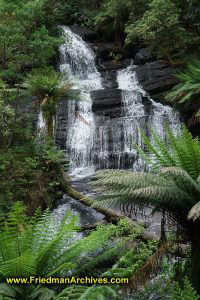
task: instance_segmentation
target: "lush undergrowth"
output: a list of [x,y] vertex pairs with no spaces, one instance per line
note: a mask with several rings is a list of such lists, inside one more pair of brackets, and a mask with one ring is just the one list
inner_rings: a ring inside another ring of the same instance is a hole
[[[7,216],[0,219],[0,281],[0,299],[50,299],[78,299],[82,300],[115,299],[123,299],[132,295],[136,300],[149,299],[151,295],[156,295],[163,299],[183,299],[183,300],[199,298],[187,279],[183,280],[183,290],[173,281],[184,277],[185,258],[174,263],[172,256],[166,256],[159,265],[155,264],[158,254],[157,241],[141,242],[138,238],[144,229],[140,227],[133,228],[128,222],[122,221],[117,225],[100,225],[87,236],[78,239],[81,229],[78,224],[78,219],[67,212],[62,220],[58,220],[47,210],[42,214],[38,209],[32,218],[27,217],[25,208],[21,202],[16,202]],[[51,285],[46,286],[35,284],[33,278],[54,278],[69,277],[78,282],[78,278],[83,278],[98,278],[104,282],[108,282],[113,278],[130,281],[125,284],[101,285],[95,284],[71,285],[66,288],[61,284],[56,287]],[[6,283],[6,278],[32,278],[33,283],[28,285],[12,285]],[[139,289],[141,277],[146,280],[149,278],[147,268],[149,264],[154,265],[154,279],[143,287]],[[134,291],[136,281],[138,290]]]
[[[149,205],[178,224],[178,231],[173,237],[167,236],[158,243],[154,241],[141,241],[141,234],[144,228],[134,228],[125,220],[118,223],[98,226],[95,230],[81,233],[83,229],[78,225],[78,221],[69,211],[61,221],[55,220],[49,210],[54,207],[62,196],[60,181],[60,170],[67,169],[66,158],[53,142],[54,136],[53,125],[58,101],[63,97],[79,100],[79,94],[75,94],[71,82],[61,85],[62,77],[56,70],[58,55],[58,48],[63,42],[58,24],[70,25],[75,24],[94,30],[99,40],[114,42],[117,46],[123,48],[122,55],[110,53],[110,57],[119,60],[135,54],[135,48],[148,47],[156,59],[175,65],[184,65],[188,58],[199,54],[199,28],[200,6],[199,1],[145,0],[78,0],[19,0],[0,0],[0,200],[0,299],[32,300],[71,299],[87,300],[126,299],[149,300],[153,295],[159,299],[184,300],[195,300],[199,299],[193,286],[199,291],[200,268],[199,263],[199,189],[200,152],[199,141],[193,139],[185,128],[178,138],[168,131],[168,140],[167,144],[154,134],[154,145],[143,136],[144,142],[149,152],[154,155],[154,162],[147,160],[154,168],[153,173],[137,175],[130,173],[121,176],[121,172],[113,172],[100,182],[101,186],[111,185],[111,189],[107,196],[107,204],[111,205],[116,201],[131,209],[137,204]],[[193,60],[183,72],[177,76],[180,82],[166,98],[185,110],[190,126],[199,123],[199,100],[200,64],[198,60]],[[85,275],[100,278],[129,278],[129,284],[103,285],[92,284],[63,286],[58,284],[54,286],[36,285],[8,285],[5,281],[6,277],[53,276],[66,276],[85,277]],[[39,111],[43,114],[45,126],[43,137],[37,128],[37,117]],[[187,254],[180,252],[188,243],[192,245]],[[137,148],[144,158],[146,154]],[[176,246],[176,250],[170,248],[172,244]]]
[[60,191],[60,187],[58,175],[59,174],[58,169],[63,158],[63,153],[58,151],[54,145],[54,147],[47,144],[37,144],[30,141],[30,144],[25,146],[17,146],[10,148],[6,151],[0,152],[0,179],[1,183],[0,190],[0,207],[1,211],[7,212],[16,201],[23,201],[26,205],[28,209],[28,214],[33,214],[36,208],[41,207],[42,211],[48,207],[52,208],[62,196],[62,192]]

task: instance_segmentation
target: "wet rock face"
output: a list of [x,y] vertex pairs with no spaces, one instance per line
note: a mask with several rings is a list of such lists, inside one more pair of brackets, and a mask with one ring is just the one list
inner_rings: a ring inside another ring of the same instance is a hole
[[68,118],[68,110],[67,101],[69,100],[63,99],[59,102],[59,103],[57,107],[56,122],[56,141],[60,148],[62,149],[66,149],[67,132]]
[[109,60],[107,61],[114,59],[118,55],[122,55],[123,57],[123,48],[116,45],[117,44],[111,43],[105,43],[95,42],[95,43],[92,47],[96,54],[97,58],[97,59],[101,58],[106,61]]
[[121,94],[121,89],[108,88],[103,90],[95,90],[91,92],[91,97],[93,102],[92,106],[92,110],[95,114],[105,116],[115,117],[119,117],[121,114],[122,103]]
[[138,80],[141,85],[155,100],[163,102],[164,100],[164,96],[172,87],[178,83],[178,81],[175,76],[175,70],[170,66],[166,64],[160,63],[154,58],[149,49],[144,47],[139,49],[135,46],[136,49],[133,51],[130,49],[128,54],[125,54],[125,50],[121,47],[117,46],[113,43],[103,42],[100,41],[97,35],[94,31],[74,25],[70,27],[73,32],[81,36],[86,41],[92,42],[91,46],[96,53],[97,67],[102,74],[103,84],[105,88],[117,88],[116,79],[115,81],[117,69],[118,70],[126,67],[126,59],[119,62],[115,61],[115,57],[119,55],[122,57],[127,57],[132,58],[135,64],[138,65],[137,72]]
[[178,83],[178,81],[175,76],[175,70],[167,64],[163,64],[158,62],[152,62],[150,63],[146,63],[148,64],[138,66],[136,70],[138,79],[139,82],[142,86],[154,99],[163,101],[162,100],[164,97],[164,93],[165,93],[171,89],[172,87]]
[[141,49],[135,54],[134,59],[135,64],[144,64],[153,60],[153,57],[149,49],[147,48],[143,48]]
[[77,25],[71,25],[73,26],[69,26],[72,31],[76,34],[80,36],[85,40],[91,42],[92,42],[97,39],[97,33],[96,35],[95,31],[91,30],[90,29],[81,27]]

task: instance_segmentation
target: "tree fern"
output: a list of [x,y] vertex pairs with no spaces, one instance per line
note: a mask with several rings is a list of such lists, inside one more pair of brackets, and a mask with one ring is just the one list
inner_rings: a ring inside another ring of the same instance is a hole
[[[179,167],[185,170],[195,179],[199,176],[200,172],[200,141],[196,138],[195,140],[185,126],[182,126],[181,131],[175,136],[166,124],[165,128],[167,137],[165,143],[162,139],[156,132],[152,131],[152,142],[147,138],[143,132],[142,134],[142,140],[146,148],[145,151],[140,148],[133,142],[133,146],[138,150],[140,155],[145,159],[147,163],[152,169],[157,170],[162,167],[168,167],[172,166]],[[151,154],[150,156],[147,154]]]
[[153,153],[153,159],[144,152],[145,151],[140,149],[140,153],[147,157],[147,161],[151,163],[151,167],[155,167],[152,172],[147,173],[116,170],[110,170],[102,171],[97,174],[97,180],[93,183],[101,188],[102,194],[99,198],[98,205],[117,207],[121,206],[125,210],[129,210],[131,214],[137,206],[142,207],[152,207],[154,211],[166,212],[170,217],[181,226],[191,244],[192,258],[192,281],[196,289],[200,291],[200,266],[197,253],[200,249],[199,234],[199,219],[200,213],[199,205],[200,193],[200,143],[198,139],[194,139],[184,126],[181,131],[176,137],[167,127],[167,140],[165,145],[156,133],[154,133],[152,142],[143,137],[144,144],[151,155]]
[[189,212],[188,217],[188,219],[193,219],[191,220],[196,221],[199,217],[200,219],[200,200],[198,203],[193,206]]
[[55,71],[51,67],[47,67],[39,70],[34,70],[28,77],[25,84],[27,86],[29,95],[37,97],[37,101],[42,111],[42,115],[46,123],[49,139],[53,137],[53,118],[55,117],[57,102],[63,97],[70,99],[79,99],[79,93],[75,90],[72,89],[72,84],[69,82],[61,85],[62,79],[61,74]]
[[173,102],[177,102],[177,103],[185,108],[192,107],[192,108],[194,112],[193,116],[190,118],[189,123],[191,125],[195,124],[200,122],[199,112],[200,108],[199,100],[200,94],[200,60],[196,59],[193,59],[187,66],[186,70],[177,74],[177,77],[180,81],[180,83],[173,88],[171,92],[167,95],[166,99],[169,101]]

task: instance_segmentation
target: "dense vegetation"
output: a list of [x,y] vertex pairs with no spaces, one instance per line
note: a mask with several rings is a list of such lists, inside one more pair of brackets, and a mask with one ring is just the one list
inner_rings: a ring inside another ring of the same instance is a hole
[[175,103],[176,107],[179,107],[186,115],[188,119],[187,123],[190,127],[196,124],[200,123],[200,104],[199,100],[200,86],[200,60],[192,58],[194,59],[189,63],[184,71],[178,73],[176,77],[180,80],[180,84],[176,85],[172,90],[167,96],[166,99],[171,102]]
[[[199,199],[200,191],[200,144],[198,138],[194,139],[184,126],[177,138],[166,128],[168,139],[165,143],[153,132],[153,145],[143,133],[145,151],[137,148],[139,155],[145,159],[152,169],[150,173],[136,173],[121,171],[107,171],[101,174],[97,184],[107,191],[99,205],[111,206],[119,204],[128,211],[133,211],[135,207],[149,206],[174,222],[178,228],[177,234],[164,235],[160,241],[140,241],[144,228],[130,223],[126,218],[117,224],[100,225],[95,229],[82,234],[78,219],[69,212],[60,221],[56,220],[48,209],[54,208],[63,195],[62,170],[67,171],[68,163],[65,154],[55,146],[53,125],[57,104],[61,98],[80,100],[79,92],[73,89],[73,84],[69,81],[62,84],[62,75],[57,71],[58,48],[63,42],[59,28],[60,24],[71,25],[75,23],[93,30],[99,39],[115,43],[121,49],[119,57],[114,53],[109,53],[118,60],[130,57],[134,48],[148,47],[155,58],[183,68],[177,75],[180,83],[172,89],[166,99],[182,110],[190,121],[186,124],[190,126],[200,122],[200,63],[198,59],[200,38],[200,5],[198,0],[86,0],[0,0],[0,282],[0,299],[67,299],[106,299],[123,299],[124,295],[135,297],[139,300],[147,300],[154,294],[163,299],[197,300],[200,289],[200,263],[199,221],[200,211]],[[62,286],[26,285],[18,286],[6,284],[5,279],[9,277],[50,276],[84,276],[86,275],[100,277],[129,277],[129,286],[112,285],[74,285],[67,287]],[[38,131],[36,123],[40,111],[45,125],[44,134]],[[181,244],[189,244],[189,253],[181,255]],[[144,286],[136,292],[135,286]],[[146,282],[148,278],[153,278],[153,281]],[[149,152],[153,160],[149,159]]]
[[117,42],[125,40],[125,44],[129,45],[136,42],[141,42],[150,47],[153,52],[160,58],[165,59],[172,60],[178,57],[183,59],[183,54],[190,53],[193,51],[192,47],[195,47],[195,51],[199,51],[199,15],[200,11],[198,1],[185,1],[157,0],[147,1],[127,0],[123,1],[117,0],[107,0],[101,2],[101,11],[95,18],[95,25],[104,33],[109,34],[110,39],[114,32]]

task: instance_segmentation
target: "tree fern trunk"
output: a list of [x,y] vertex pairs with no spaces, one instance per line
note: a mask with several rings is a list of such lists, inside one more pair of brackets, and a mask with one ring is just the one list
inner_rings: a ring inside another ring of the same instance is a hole
[[[193,240],[191,242],[191,260],[192,264],[191,273],[191,279],[193,287],[196,289],[199,294],[200,294],[200,235],[199,237],[196,233],[195,236]],[[198,233],[200,233],[200,226],[198,229]]]
[[53,118],[51,117],[50,116],[47,120],[47,136],[49,139],[53,139]]

